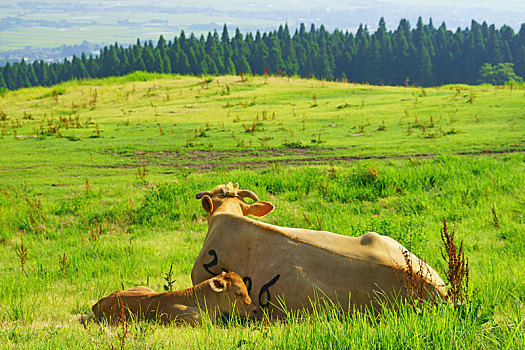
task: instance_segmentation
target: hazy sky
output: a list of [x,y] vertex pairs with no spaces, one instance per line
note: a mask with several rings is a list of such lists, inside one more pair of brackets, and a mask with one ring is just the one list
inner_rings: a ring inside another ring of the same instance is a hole
[[225,22],[232,32],[238,27],[242,32],[269,31],[277,29],[279,25],[287,23],[293,32],[301,23],[323,25],[329,30],[338,29],[353,31],[362,23],[374,31],[380,18],[384,16],[388,30],[395,30],[401,18],[407,18],[413,27],[420,15],[426,24],[431,17],[436,27],[444,21],[449,29],[469,27],[472,20],[494,24],[499,28],[506,23],[517,31],[525,20],[525,0],[476,1],[472,0],[349,0],[345,1],[293,0],[231,0],[227,1],[203,0],[196,2],[176,0],[78,0],[71,1],[57,0],[13,1],[0,0],[0,52],[29,46],[38,47],[55,47],[65,44],[78,44],[84,40],[94,43],[133,43],[138,39],[156,39],[161,34],[168,38],[179,34],[182,29],[199,35],[215,29],[221,30]]

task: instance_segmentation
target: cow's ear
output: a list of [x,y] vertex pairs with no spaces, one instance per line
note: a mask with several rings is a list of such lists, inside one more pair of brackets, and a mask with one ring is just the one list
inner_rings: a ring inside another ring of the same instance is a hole
[[202,198],[201,203],[203,208],[206,212],[211,214],[213,211],[213,203],[211,199],[208,195],[204,195]]
[[218,293],[224,292],[226,289],[226,284],[224,280],[220,278],[215,277],[209,280],[209,284],[213,291],[217,292]]
[[264,216],[271,212],[274,208],[274,205],[268,202],[264,201],[262,201],[251,204],[246,212],[246,215],[251,215],[255,216],[260,217]]

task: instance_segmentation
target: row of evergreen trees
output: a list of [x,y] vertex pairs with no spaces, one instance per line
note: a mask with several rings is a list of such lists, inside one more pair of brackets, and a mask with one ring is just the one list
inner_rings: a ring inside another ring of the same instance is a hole
[[46,63],[37,60],[31,64],[22,61],[0,67],[0,88],[14,89],[40,85],[47,86],[68,80],[124,75],[136,71],[200,75],[247,74],[273,74],[296,75],[330,80],[345,79],[349,81],[401,85],[406,83],[428,86],[446,83],[476,83],[483,64],[513,63],[518,76],[525,77],[525,23],[517,34],[507,25],[498,29],[493,25],[472,21],[470,28],[458,29],[454,32],[447,29],[444,23],[437,28],[430,21],[425,25],[420,17],[414,29],[406,19],[402,19],[395,31],[388,31],[382,17],[376,30],[372,35],[365,26],[361,25],[355,34],[338,30],[330,34],[323,25],[318,29],[312,24],[309,32],[302,23],[292,36],[287,25],[269,33],[241,34],[238,28],[231,39],[225,24],[221,36],[216,31],[197,37],[192,33],[188,38],[183,30],[179,36],[168,42],[161,36],[155,46],[151,40],[142,44],[138,39],[136,44],[125,48],[117,44],[105,47],[98,56],[88,56],[74,57],[61,63]]

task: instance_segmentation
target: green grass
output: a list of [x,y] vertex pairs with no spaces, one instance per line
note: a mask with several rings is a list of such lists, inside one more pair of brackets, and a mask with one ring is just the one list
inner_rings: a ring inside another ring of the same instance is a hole
[[[191,287],[190,272],[206,233],[206,218],[195,193],[232,180],[276,205],[276,210],[262,220],[277,225],[326,230],[355,237],[371,230],[393,237],[425,259],[444,277],[440,238],[443,217],[455,228],[457,238],[463,240],[471,271],[472,309],[467,313],[446,306],[403,308],[396,314],[386,313],[376,317],[356,316],[350,319],[337,310],[320,308],[312,315],[289,316],[285,322],[253,323],[226,322],[195,327],[164,326],[145,323],[130,324],[126,348],[239,348],[492,348],[524,348],[525,256],[525,127],[524,90],[486,86],[448,86],[424,89],[368,86],[310,80],[252,77],[243,83],[239,77],[219,77],[208,83],[202,78],[137,73],[126,77],[65,83],[55,87],[23,89],[0,96],[0,348],[119,348],[119,329],[91,323],[85,330],[74,315],[87,312],[100,297],[124,286],[147,285],[161,292],[165,283],[163,278],[172,263],[176,289]],[[23,268],[20,258],[26,248]]]

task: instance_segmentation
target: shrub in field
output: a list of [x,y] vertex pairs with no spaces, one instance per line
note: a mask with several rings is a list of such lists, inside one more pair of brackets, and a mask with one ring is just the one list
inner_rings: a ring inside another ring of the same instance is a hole
[[22,188],[11,188],[0,191],[0,237],[4,239],[9,239],[14,232],[37,233],[45,233],[50,222],[47,212],[38,196],[29,189],[24,187]]
[[176,183],[169,183],[155,186],[145,194],[144,198],[140,207],[135,211],[134,218],[135,222],[140,224],[151,223],[160,223],[166,221],[172,221],[187,218],[190,213],[195,213],[191,209],[189,202],[194,201],[194,197],[197,190],[192,191],[187,186]]

